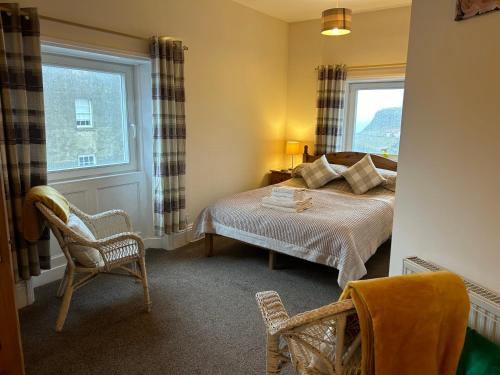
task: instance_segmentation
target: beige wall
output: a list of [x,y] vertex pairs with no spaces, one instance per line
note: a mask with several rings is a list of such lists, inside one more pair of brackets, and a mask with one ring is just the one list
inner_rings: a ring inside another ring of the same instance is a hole
[[[71,1],[63,0],[20,1],[23,6],[37,6],[40,14],[76,22],[148,37],[155,34],[173,36],[182,39],[189,48],[186,57],[187,135],[187,205],[191,222],[201,209],[215,199],[231,193],[259,186],[269,168],[281,166],[283,161],[283,143],[285,127],[286,102],[287,46],[288,24],[244,7],[229,0],[169,0],[157,1],[101,0]],[[44,21],[41,26],[43,36],[119,50],[129,53],[149,54],[146,42]]]
[[[353,31],[350,35],[342,37],[327,37],[320,34],[320,21],[316,20],[289,24],[288,90],[288,107],[286,135],[288,139],[300,140],[309,144],[314,144],[316,116],[316,74],[315,67],[321,64],[334,64],[343,63],[349,66],[397,63],[406,62],[410,13],[410,7],[392,9],[353,15]],[[365,77],[395,74],[400,76],[401,72],[379,71],[357,72]],[[351,79],[354,74],[350,73]]]
[[390,271],[393,275],[401,272],[402,257],[409,255],[417,255],[445,266],[495,290],[500,291],[500,194],[500,159],[499,152],[500,126],[499,98],[500,76],[500,49],[491,40],[500,34],[500,11],[461,22],[453,21],[455,0],[419,0],[413,2],[401,149],[400,153],[398,185]]

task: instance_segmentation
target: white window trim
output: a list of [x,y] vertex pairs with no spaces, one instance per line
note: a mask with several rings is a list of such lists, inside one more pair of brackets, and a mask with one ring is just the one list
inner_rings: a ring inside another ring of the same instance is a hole
[[[93,116],[92,103],[90,99],[84,98],[76,98],[75,101],[75,121],[77,129],[88,129],[93,128]],[[87,113],[80,112],[80,114],[84,114],[89,116],[89,125],[78,124],[78,117],[79,113],[77,110],[76,101],[78,100],[86,100],[88,103],[89,108],[89,112]]]
[[[346,91],[345,95],[346,103],[344,117],[345,123],[342,141],[343,150],[352,152],[353,138],[356,119],[356,113],[355,115],[357,101],[356,94],[357,90],[362,89],[404,89],[405,79],[401,77],[396,78],[372,79],[363,80],[363,79],[348,80],[346,83]],[[391,157],[396,157],[399,155],[388,155]],[[378,84],[376,88],[374,88],[374,84]]]
[[[78,168],[86,168],[95,166],[96,162],[97,164],[96,155],[94,154],[80,154],[82,155],[78,155]],[[80,160],[87,158],[92,158],[94,162],[95,163],[91,164],[80,165]]]
[[82,51],[42,44],[42,63],[47,65],[67,67],[73,67],[84,70],[107,71],[115,73],[119,72],[125,76],[124,83],[125,100],[123,104],[127,109],[127,130],[126,134],[129,138],[123,142],[128,148],[129,162],[125,163],[109,165],[98,165],[90,167],[78,167],[71,169],[52,171],[48,172],[49,181],[56,181],[82,179],[138,171],[139,169],[139,157],[140,149],[138,132],[136,126],[137,87],[136,68],[126,60],[127,63],[122,64],[115,62],[116,58],[111,62],[106,59],[99,61],[88,58],[87,53]]

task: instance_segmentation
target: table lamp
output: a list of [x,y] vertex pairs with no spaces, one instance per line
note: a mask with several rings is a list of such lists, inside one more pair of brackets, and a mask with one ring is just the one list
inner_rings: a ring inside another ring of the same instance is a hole
[[300,146],[298,141],[287,141],[286,144],[286,149],[285,151],[286,155],[291,155],[292,157],[292,170],[294,167],[294,155],[300,154]]

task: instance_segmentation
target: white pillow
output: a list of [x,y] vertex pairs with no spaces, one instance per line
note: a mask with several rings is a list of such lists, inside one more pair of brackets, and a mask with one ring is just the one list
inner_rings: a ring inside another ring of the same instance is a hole
[[393,192],[395,192],[397,180],[397,173],[398,172],[389,170],[378,168],[377,167],[378,172],[386,179],[385,183],[383,185],[384,188]]
[[336,173],[330,166],[324,154],[323,156],[312,163],[308,164],[302,168],[301,174],[306,183],[309,188],[314,189],[318,188],[323,186],[329,182],[337,178],[341,177],[340,174]]
[[349,168],[342,174],[349,183],[355,194],[363,194],[369,190],[385,182],[386,180],[378,171],[371,158],[370,154],[367,154],[358,162]]
[[330,164],[330,166],[334,171],[340,175],[348,169],[348,167],[344,165],[338,164]]
[[[69,244],[69,250],[70,254],[84,267],[104,267],[104,262],[101,255],[97,249],[81,245],[75,244]],[[95,241],[96,239],[92,232],[90,230],[80,218],[74,214],[70,214],[67,225],[70,228],[80,235],[86,239],[90,241]]]

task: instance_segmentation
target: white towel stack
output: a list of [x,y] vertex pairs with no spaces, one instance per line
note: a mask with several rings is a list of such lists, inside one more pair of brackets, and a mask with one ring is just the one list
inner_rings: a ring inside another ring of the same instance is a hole
[[262,206],[286,212],[301,212],[313,206],[311,197],[307,197],[305,189],[301,188],[283,187],[273,187],[271,196],[262,197]]

